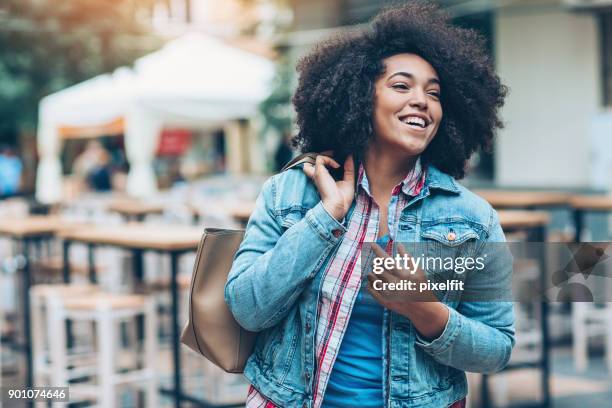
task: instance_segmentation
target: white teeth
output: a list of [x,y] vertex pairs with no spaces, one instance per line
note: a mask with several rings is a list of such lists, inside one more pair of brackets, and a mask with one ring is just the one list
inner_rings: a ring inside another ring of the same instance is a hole
[[424,119],[416,116],[407,116],[403,121],[404,123],[409,124],[415,124],[419,126],[424,128],[426,125],[426,123]]

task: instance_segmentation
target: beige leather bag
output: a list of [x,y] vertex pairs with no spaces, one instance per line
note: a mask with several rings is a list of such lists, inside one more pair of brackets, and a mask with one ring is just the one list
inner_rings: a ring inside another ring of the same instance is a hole
[[[206,229],[199,244],[191,282],[189,300],[189,319],[181,337],[181,342],[227,372],[234,373],[241,373],[254,347],[256,333],[244,330],[234,319],[225,302],[224,295],[224,287],[236,253],[245,233],[242,230]],[[297,157],[287,164],[282,170],[283,171],[304,163],[314,164],[316,154],[308,153]]]

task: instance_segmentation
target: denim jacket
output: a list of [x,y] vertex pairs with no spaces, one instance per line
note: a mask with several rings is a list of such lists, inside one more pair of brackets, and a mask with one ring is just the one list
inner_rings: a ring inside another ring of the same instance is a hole
[[[315,364],[315,333],[318,301],[323,272],[346,229],[325,210],[315,187],[300,169],[293,169],[272,177],[264,185],[246,229],[245,237],[235,257],[225,289],[226,303],[239,324],[248,330],[258,332],[255,348],[245,367],[244,376],[260,393],[280,407],[313,407],[312,387]],[[514,316],[512,302],[472,301],[467,303],[451,296],[441,299],[449,308],[449,319],[441,335],[430,342],[421,338],[409,319],[385,309],[383,366],[386,404],[389,408],[412,407],[446,407],[468,394],[465,371],[489,373],[501,370],[508,362],[514,342]],[[435,256],[477,255],[486,243],[506,241],[496,213],[486,201],[467,190],[448,175],[429,164],[424,186],[419,195],[411,199],[401,212],[395,242],[422,242]],[[496,292],[509,287],[513,260],[507,252],[499,251],[487,261],[486,279],[479,290]],[[479,287],[478,280],[464,284]]]

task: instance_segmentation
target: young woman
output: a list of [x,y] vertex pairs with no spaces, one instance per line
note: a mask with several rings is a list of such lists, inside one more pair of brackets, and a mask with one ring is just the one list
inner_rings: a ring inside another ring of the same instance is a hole
[[[392,282],[403,272],[392,268],[377,276],[361,260],[363,246],[371,243],[379,256],[406,251],[398,243],[423,243],[429,256],[479,256],[485,244],[505,240],[494,209],[454,180],[463,177],[467,160],[476,150],[490,146],[496,128],[502,127],[497,113],[506,93],[484,48],[484,40],[474,32],[450,25],[446,16],[434,6],[415,3],[381,12],[366,29],[332,39],[315,47],[299,64],[300,80],[294,99],[299,130],[295,140],[304,152],[319,152],[315,164],[277,174],[265,183],[226,284],[226,302],[239,324],[259,334],[254,352],[246,364],[245,375],[251,384],[246,407],[463,407],[467,390],[465,371],[488,373],[502,369],[508,361],[514,341],[512,304],[508,302],[466,301],[438,292],[435,298],[418,298],[408,291],[394,295],[373,288],[375,279]],[[495,293],[503,293],[511,273],[511,263],[506,256],[492,254],[483,273],[457,275],[486,298]],[[419,271],[429,277],[445,271]]]

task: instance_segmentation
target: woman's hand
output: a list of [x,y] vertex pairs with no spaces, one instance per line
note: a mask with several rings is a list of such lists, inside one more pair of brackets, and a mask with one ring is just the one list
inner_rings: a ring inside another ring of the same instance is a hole
[[[427,281],[424,271],[419,268],[415,271],[414,264],[409,264],[408,269],[388,268],[378,275],[372,271],[368,274],[368,291],[382,306],[408,318],[423,337],[430,339],[436,338],[443,332],[449,317],[449,312],[446,306],[441,303],[432,291],[419,291],[420,284]],[[398,283],[402,281],[414,282],[414,290],[380,290],[380,286],[384,283]],[[376,256],[380,258],[389,258],[388,254],[378,245],[373,243],[372,248]],[[411,259],[402,245],[398,243],[397,251],[402,259]],[[378,280],[379,290],[375,289],[374,284]]]
[[[354,198],[355,188],[355,176],[354,161],[352,155],[347,156],[344,165],[344,174],[342,180],[336,181],[328,171],[327,166],[337,169],[341,166],[332,158],[322,154],[316,156],[316,162],[314,166],[310,164],[304,164],[303,171],[314,183],[317,188],[324,207],[336,220],[341,221],[345,216]],[[323,152],[327,154],[332,152]]]

